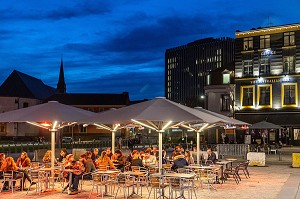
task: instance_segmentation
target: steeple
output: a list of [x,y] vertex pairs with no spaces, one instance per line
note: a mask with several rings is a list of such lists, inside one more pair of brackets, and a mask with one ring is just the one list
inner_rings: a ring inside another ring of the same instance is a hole
[[63,63],[63,59],[61,57],[61,63],[60,68],[59,79],[57,85],[57,89],[59,93],[66,93],[66,87],[64,75]]

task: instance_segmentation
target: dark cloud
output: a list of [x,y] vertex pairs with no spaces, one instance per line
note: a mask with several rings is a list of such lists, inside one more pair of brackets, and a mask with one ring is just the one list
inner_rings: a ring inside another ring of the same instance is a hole
[[[76,3],[67,5],[68,6],[58,4],[58,3],[48,7],[44,8],[39,6],[38,4],[34,6],[29,7],[29,9],[25,10],[21,7],[11,5],[4,8],[0,9],[0,20],[10,21],[15,20],[44,20],[42,19],[51,20],[58,20],[76,18],[80,17],[84,17],[94,15],[101,15],[109,13],[111,11],[109,3],[105,1],[80,1],[80,3]],[[42,2],[41,5],[45,5]]]

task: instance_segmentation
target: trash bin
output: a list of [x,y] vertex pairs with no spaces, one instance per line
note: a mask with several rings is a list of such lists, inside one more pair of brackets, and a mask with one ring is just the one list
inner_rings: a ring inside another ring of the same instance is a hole
[[292,167],[300,167],[300,153],[292,153]]

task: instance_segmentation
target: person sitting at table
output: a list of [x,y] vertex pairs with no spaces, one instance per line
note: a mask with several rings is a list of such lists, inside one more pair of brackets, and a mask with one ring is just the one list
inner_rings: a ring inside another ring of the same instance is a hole
[[30,158],[29,158],[27,153],[23,151],[18,159],[17,158],[16,165],[21,168],[26,167],[24,168],[29,168],[31,164],[31,162]]
[[122,170],[120,171],[124,171],[124,168],[126,164],[126,158],[121,151],[122,150],[117,149],[115,152],[115,153],[112,157],[113,164],[114,163],[119,164],[116,167],[116,168]]
[[51,165],[47,164],[51,162],[51,150],[47,150],[42,159],[43,163],[47,163],[45,165],[45,167],[51,167],[49,166]]
[[152,147],[152,151],[151,155],[154,155],[158,161],[159,155],[159,151],[158,151],[156,146],[154,146]]
[[113,155],[111,149],[112,148],[107,148],[106,151],[107,158],[108,156],[111,160],[111,158]]
[[147,166],[154,165],[155,165],[157,161],[155,156],[151,155],[151,148],[148,148],[145,152],[145,156],[143,162],[144,166],[149,167]]
[[0,153],[0,169],[1,167],[1,166],[5,160],[5,154],[4,153]]
[[68,151],[67,153],[66,149],[61,149],[60,154],[60,158],[59,156],[58,162],[63,163],[66,161],[66,156],[68,155]]
[[96,163],[98,166],[102,165],[100,166],[104,166],[108,167],[108,165],[110,169],[116,169],[116,168],[110,158],[107,156],[106,151],[102,151],[102,152],[100,156],[96,161]]
[[94,148],[91,159],[95,162],[99,157],[99,152],[98,148]]
[[[73,195],[78,194],[78,188],[79,180],[82,179],[82,175],[86,172],[88,171],[86,166],[87,160],[87,156],[86,154],[82,154],[80,157],[79,161],[76,161],[73,167],[74,171],[73,170],[72,176],[71,191],[69,194],[69,195]],[[90,166],[89,170],[90,169],[88,173],[85,175],[84,176],[85,179],[91,180],[92,178],[91,174],[89,172],[91,172],[91,168],[94,168],[93,172],[95,169],[94,165],[92,161],[92,159],[90,162],[93,166],[88,165]]]
[[[66,160],[63,165],[64,167],[64,169],[73,169],[73,168],[75,164],[75,162],[73,154],[69,154],[66,156]],[[72,177],[71,182],[69,182],[69,177],[70,173],[66,171],[63,172],[63,177],[65,178],[68,183],[63,190],[63,193],[71,184],[72,186],[72,183],[74,179],[75,176],[73,174]]]
[[[19,179],[23,177],[23,184],[20,184],[19,190],[23,190],[24,185],[26,178],[31,184],[35,184],[31,179],[29,176],[27,171],[19,168],[16,164],[13,158],[11,157],[6,157],[4,161],[1,166],[0,171],[7,172],[14,171],[14,174],[13,172],[14,179]],[[6,182],[5,180],[2,191],[3,190],[7,190],[9,189],[8,184],[9,184],[7,180]],[[13,186],[15,186],[15,180],[13,183]]]
[[136,166],[143,167],[143,163],[141,159],[140,158],[140,153],[136,150],[134,150],[131,155],[132,155],[132,159],[131,166]]
[[174,163],[172,167],[171,168],[172,170],[177,171],[178,168],[184,168],[184,167],[189,165],[185,158],[185,156],[181,153],[177,153],[173,159],[175,161],[173,161]]
[[209,149],[207,150],[208,158],[207,156],[206,164],[215,164],[217,160],[216,155],[211,149]]
[[186,150],[185,153],[185,159],[187,160],[188,164],[194,164],[194,159],[190,152],[191,151]]

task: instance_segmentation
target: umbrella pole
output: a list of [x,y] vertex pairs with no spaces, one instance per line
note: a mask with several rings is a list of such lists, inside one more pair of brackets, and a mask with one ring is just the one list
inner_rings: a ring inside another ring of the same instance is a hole
[[159,131],[158,134],[159,132],[159,171],[161,174],[162,164],[163,156],[162,152],[163,148],[162,143],[162,135],[163,131]]
[[51,169],[52,167],[51,171],[51,175],[53,182],[53,189],[54,187],[54,171],[55,155],[55,135],[56,129],[51,129]]
[[111,150],[113,155],[115,152],[115,131],[112,131],[112,144],[111,142],[112,146],[112,149]]
[[200,131],[197,131],[197,164],[200,164]]

